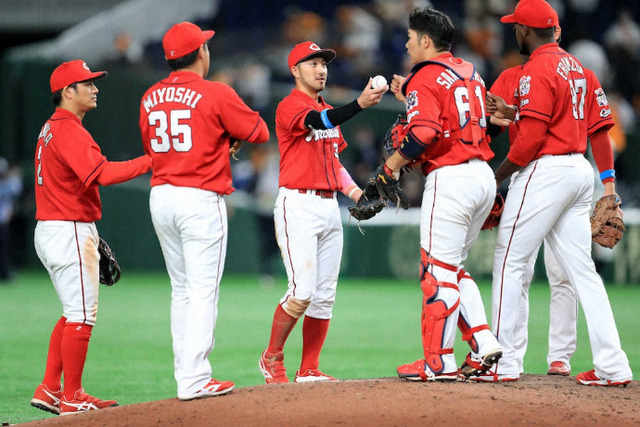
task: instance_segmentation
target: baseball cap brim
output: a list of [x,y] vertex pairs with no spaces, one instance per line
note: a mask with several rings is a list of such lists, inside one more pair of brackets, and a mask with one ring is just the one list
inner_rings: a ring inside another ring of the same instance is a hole
[[500,22],[505,23],[517,23],[517,21],[513,13],[509,15],[507,15],[500,18]]
[[330,63],[332,61],[336,58],[336,53],[334,50],[328,49],[324,49],[319,51],[318,51],[308,55],[298,60],[295,65],[299,63],[303,62],[316,57],[321,57],[325,59],[326,63]]

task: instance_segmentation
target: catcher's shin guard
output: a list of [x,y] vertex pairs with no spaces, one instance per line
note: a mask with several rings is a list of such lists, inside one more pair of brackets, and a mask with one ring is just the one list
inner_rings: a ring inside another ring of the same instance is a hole
[[[457,285],[447,282],[437,280],[428,270],[430,263],[450,271],[454,267],[440,262],[426,255],[426,251],[422,250],[422,262],[421,287],[423,295],[421,326],[422,334],[423,349],[426,363],[434,373],[440,373],[445,368],[442,355],[453,353],[453,339],[455,335],[455,327],[449,327],[449,334],[454,333],[452,337],[447,337],[447,319],[458,310],[460,300]],[[443,287],[450,291],[444,292]]]

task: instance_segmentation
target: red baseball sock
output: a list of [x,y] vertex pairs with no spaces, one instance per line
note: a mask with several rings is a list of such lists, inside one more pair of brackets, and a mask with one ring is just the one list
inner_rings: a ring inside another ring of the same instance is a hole
[[61,345],[61,351],[64,376],[64,395],[67,400],[72,400],[76,391],[82,387],[82,375],[92,329],[91,325],[80,323],[66,323],[63,334]]
[[328,331],[330,319],[319,319],[307,316],[305,316],[303,324],[303,343],[302,358],[300,368],[301,372],[306,369],[317,369],[319,365],[319,359]]
[[66,317],[62,316],[55,325],[51,334],[49,345],[44,377],[43,382],[49,390],[54,391],[60,390],[61,386],[62,365],[61,348],[61,344]]
[[271,335],[267,354],[270,356],[283,351],[285,343],[290,333],[296,325],[298,319],[293,318],[283,310],[279,303],[274,314]]

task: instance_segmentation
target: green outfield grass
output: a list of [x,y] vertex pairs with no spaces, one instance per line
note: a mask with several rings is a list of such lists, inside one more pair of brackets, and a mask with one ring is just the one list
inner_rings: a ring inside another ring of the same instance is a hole
[[[121,282],[111,288],[101,287],[98,323],[93,332],[83,382],[88,392],[104,398],[113,398],[124,404],[164,399],[176,397],[169,323],[170,284],[165,274],[126,271]],[[395,366],[421,358],[419,314],[422,297],[417,282],[386,279],[342,279],[327,342],[322,355],[321,368],[329,374],[343,379],[388,377],[395,376]],[[21,272],[11,285],[0,286],[0,307],[2,314],[0,336],[0,422],[18,423],[50,417],[45,413],[29,406],[29,399],[43,375],[50,331],[61,314],[60,304],[48,277],[43,270]],[[258,358],[268,342],[273,311],[286,286],[285,278],[280,278],[272,289],[261,288],[256,276],[227,276],[222,280],[215,348],[210,357],[216,378],[234,381],[238,387],[262,384],[263,380],[257,366]],[[640,373],[640,336],[637,332],[637,303],[640,290],[639,286],[609,286],[608,290],[623,344],[636,378]],[[526,373],[546,374],[549,290],[545,284],[532,286],[531,299],[530,343],[525,362]],[[581,314],[579,322],[578,349],[571,362],[574,374],[592,368],[590,348],[584,319]],[[285,364],[290,374],[294,374],[300,361],[301,333],[298,325],[287,343]],[[458,334],[455,351],[459,364],[469,349]],[[489,309],[490,283],[480,283],[485,305]]]

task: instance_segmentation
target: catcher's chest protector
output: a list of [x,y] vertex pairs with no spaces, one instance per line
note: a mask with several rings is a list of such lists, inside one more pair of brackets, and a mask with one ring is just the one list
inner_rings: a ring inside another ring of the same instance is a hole
[[444,123],[443,128],[443,137],[448,139],[461,141],[476,146],[484,139],[484,128],[486,128],[486,121],[484,109],[484,99],[485,93],[483,80],[475,70],[474,65],[468,62],[454,58],[450,58],[453,60],[449,61],[434,59],[425,61],[414,68],[413,72],[407,79],[402,88],[403,93],[405,93],[408,81],[414,75],[422,68],[429,65],[438,65],[443,67],[447,70],[444,78],[451,81],[452,85],[458,79],[464,82],[466,93],[454,89],[456,98],[461,97],[465,98],[465,104],[469,106],[468,117],[458,122]]

